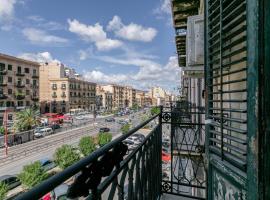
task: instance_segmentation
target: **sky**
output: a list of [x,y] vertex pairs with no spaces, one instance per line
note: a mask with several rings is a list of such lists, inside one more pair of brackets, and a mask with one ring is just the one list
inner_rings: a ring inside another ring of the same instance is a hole
[[180,73],[177,60],[174,39],[175,33],[172,25],[170,0],[138,0],[134,1],[128,0],[51,0],[0,0],[0,52],[6,54],[15,56],[40,62],[60,62],[74,69],[83,76],[86,80],[99,83],[112,83],[130,85],[138,89],[142,89],[146,90],[154,86],[160,86],[174,93],[177,87],[180,83]]

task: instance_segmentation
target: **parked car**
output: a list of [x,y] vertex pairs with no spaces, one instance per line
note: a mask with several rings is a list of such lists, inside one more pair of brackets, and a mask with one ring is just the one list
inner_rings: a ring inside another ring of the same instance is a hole
[[106,127],[103,127],[99,129],[99,132],[109,132],[110,130],[110,129]]
[[40,130],[39,131],[34,133],[34,136],[37,138],[44,137],[44,136],[52,134],[53,132],[52,128],[44,128]]
[[75,119],[80,120],[86,119],[83,117],[85,116],[80,115],[78,116],[76,116]]
[[131,135],[138,138],[141,142],[144,141],[145,137],[144,135],[139,133],[134,133],[136,134]]
[[62,127],[58,124],[53,124],[49,126],[49,127],[53,129],[53,130],[61,128]]
[[43,159],[41,159],[40,162],[44,170],[47,171],[54,168],[55,166],[56,168],[56,164],[51,160],[47,158]]
[[12,175],[4,175],[0,177],[0,182],[6,184],[8,188],[8,190],[10,190],[20,185],[21,183],[20,181],[16,176]]
[[58,186],[53,190],[42,197],[42,200],[65,200],[69,198],[67,198],[67,194],[69,186],[70,185],[68,185],[64,183]]
[[69,187],[68,185],[63,183],[63,184],[60,185],[55,188],[51,193],[54,199],[57,200],[66,200],[67,198],[67,192]]
[[118,121],[119,124],[124,125],[128,123],[127,121],[121,119],[121,120]]
[[106,117],[105,122],[115,122],[115,119],[113,118],[107,118]]

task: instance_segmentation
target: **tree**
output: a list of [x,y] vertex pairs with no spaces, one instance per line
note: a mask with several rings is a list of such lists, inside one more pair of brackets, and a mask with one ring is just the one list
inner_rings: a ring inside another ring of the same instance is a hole
[[[143,123],[149,119],[149,116],[145,114],[146,115],[143,115],[141,119],[142,119],[141,123]],[[149,124],[147,124],[143,127],[146,129],[150,128],[149,127]]]
[[139,106],[136,102],[132,107],[133,110],[138,110],[139,108]]
[[152,109],[151,107],[150,113],[151,111],[151,115],[155,115],[160,113],[160,108],[158,107],[153,107]]
[[2,126],[0,126],[0,134],[4,134],[5,132],[5,128]]
[[38,120],[39,115],[39,111],[31,108],[28,108],[26,109],[16,113],[16,118],[15,129],[19,131],[29,130],[33,128],[32,127],[39,124],[39,118]]
[[31,164],[27,165],[24,166],[22,171],[18,176],[23,186],[27,188],[28,189],[30,189],[36,185],[40,183],[47,178],[48,178],[48,174],[45,171],[40,162],[41,161],[37,161]]
[[6,184],[2,182],[0,182],[0,199],[5,199],[8,191],[8,188]]
[[98,143],[100,147],[104,146],[105,145],[111,141],[112,139],[112,135],[113,134],[109,133],[102,132],[98,134]]
[[84,156],[86,156],[93,152],[96,148],[96,145],[93,137],[89,136],[84,136],[86,137],[82,137],[79,142],[79,148],[81,152]]
[[76,151],[71,145],[62,145],[61,147],[57,148],[54,154],[54,159],[56,164],[62,169],[64,169],[71,165],[80,160],[80,155]]
[[121,128],[122,134],[124,134],[128,133],[128,132],[130,128],[130,124],[124,124]]

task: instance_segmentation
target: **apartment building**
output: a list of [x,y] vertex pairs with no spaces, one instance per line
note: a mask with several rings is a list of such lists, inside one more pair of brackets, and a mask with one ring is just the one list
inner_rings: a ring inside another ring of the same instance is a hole
[[101,87],[103,86],[97,85],[96,88],[96,106],[97,110],[112,111],[113,105],[113,94],[108,91],[106,91]]
[[117,110],[125,108],[124,107],[124,91],[125,87],[123,86],[118,85],[114,84],[110,84],[108,85],[103,85],[101,86],[103,90],[107,91],[111,93],[112,93],[112,106],[113,110]]
[[124,86],[124,106],[125,108],[129,107],[130,108],[134,106],[136,102],[136,90],[129,86]]
[[4,54],[0,54],[0,126],[3,122],[3,116],[6,109],[9,113],[8,120],[13,121],[13,116],[15,112],[26,108],[34,105],[38,106],[39,96],[39,63],[30,61]]
[[66,67],[59,63],[43,63],[40,68],[40,86],[40,96],[41,112],[44,113],[48,112],[59,113],[66,113],[73,109],[77,109],[80,108],[89,111],[94,111],[96,108],[96,84],[94,83],[75,78],[71,78],[66,75]]
[[140,90],[136,90],[136,102],[139,107],[144,107],[145,105],[145,92]]

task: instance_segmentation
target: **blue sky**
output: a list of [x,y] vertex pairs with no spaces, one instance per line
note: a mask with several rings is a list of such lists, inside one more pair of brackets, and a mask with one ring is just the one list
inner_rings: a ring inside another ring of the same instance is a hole
[[87,80],[102,83],[115,83],[131,85],[139,89],[147,89],[152,86],[160,86],[172,91],[179,83],[180,79],[175,50],[174,37],[174,31],[172,26],[169,0],[138,0],[134,1],[128,0],[117,0],[113,1],[103,0],[78,0],[74,1],[60,0],[0,0],[0,52],[41,62],[61,62],[70,67],[75,68],[77,72],[81,73]]

